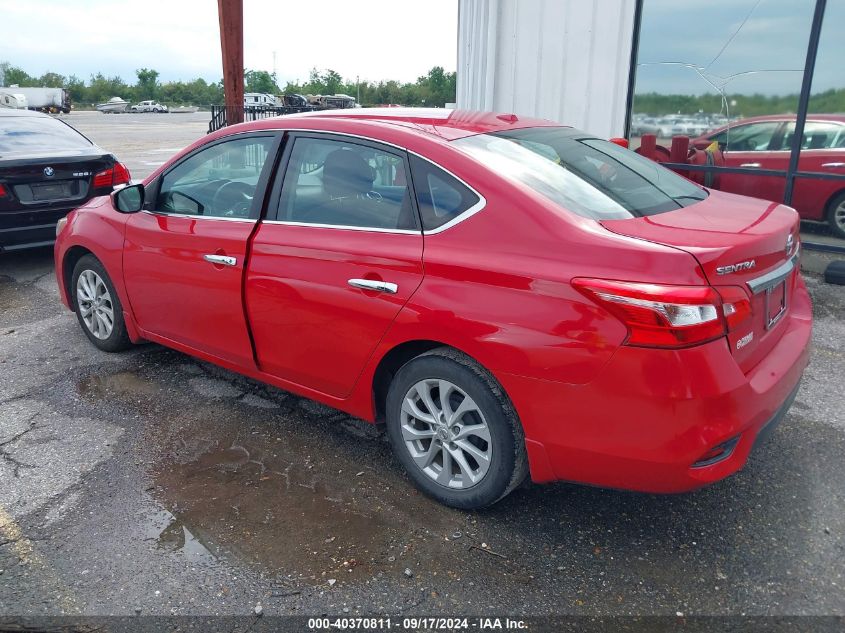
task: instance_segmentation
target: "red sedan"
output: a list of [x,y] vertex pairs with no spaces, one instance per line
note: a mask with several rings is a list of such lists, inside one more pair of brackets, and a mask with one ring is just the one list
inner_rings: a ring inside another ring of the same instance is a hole
[[[691,141],[693,146],[703,149],[716,140],[724,147],[725,166],[786,171],[789,163],[795,128],[795,115],[775,115],[744,119],[715,130]],[[845,115],[818,114],[808,115],[804,129],[798,166],[799,171],[845,175]],[[799,178],[795,181],[792,203],[803,219],[827,222],[835,235],[845,238],[845,180],[814,178]],[[783,201],[785,178],[778,176],[721,173],[719,190],[775,201]]]
[[364,109],[281,117],[228,127],[193,144],[144,181],[79,207],[60,226],[54,255],[61,296],[94,346],[114,352],[144,340],[157,342],[374,422],[385,422],[396,456],[418,487],[443,503],[462,508],[478,508],[496,502],[529,476],[536,482],[560,480],[652,492],[684,492],[721,479],[742,468],[756,441],[785,415],[808,360],[812,305],[798,269],[798,213],[782,205],[704,189],[627,150],[574,129],[511,115],[444,110]]

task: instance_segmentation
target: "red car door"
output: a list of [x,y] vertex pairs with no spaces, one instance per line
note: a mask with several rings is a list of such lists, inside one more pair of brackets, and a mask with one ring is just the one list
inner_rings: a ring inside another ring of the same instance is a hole
[[276,377],[337,397],[348,396],[372,351],[421,282],[423,241],[407,177],[407,159],[403,152],[361,140],[323,135],[293,135],[287,143],[285,177],[280,191],[274,192],[267,220],[261,223],[252,242],[245,297],[260,369]]
[[[799,171],[845,175],[845,124],[833,121],[806,121],[802,141],[802,146],[799,162]],[[798,178],[795,182],[791,205],[798,211],[802,218],[814,220],[824,220],[828,205],[833,197],[844,189],[842,180],[815,178]],[[788,123],[788,129],[794,130],[794,123]]]
[[[725,166],[734,168],[787,170],[789,160],[789,149],[781,150],[783,121],[760,121],[732,127],[713,136],[713,140],[719,141],[724,147]],[[769,176],[744,173],[739,174],[719,172],[718,189],[728,192],[775,201],[782,201],[785,189],[785,178],[781,176]]]
[[136,322],[144,331],[240,365],[255,366],[243,308],[242,283],[248,240],[256,225],[272,160],[266,159],[277,150],[277,138],[272,135],[256,135],[221,141],[199,149],[178,163],[147,188],[145,210],[130,217],[126,226],[124,249],[124,281]]

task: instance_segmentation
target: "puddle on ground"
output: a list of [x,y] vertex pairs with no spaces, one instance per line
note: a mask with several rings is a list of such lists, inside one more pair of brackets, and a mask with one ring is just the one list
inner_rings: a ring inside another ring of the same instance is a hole
[[215,558],[208,548],[200,539],[196,537],[184,523],[167,510],[158,508],[145,516],[144,528],[145,540],[154,542],[158,548],[173,552],[179,552],[188,561],[194,563],[213,563]]
[[[416,575],[483,575],[486,567],[495,566],[498,573],[516,572],[505,561],[469,551],[469,545],[478,545],[473,515],[443,507],[417,492],[401,473],[385,440],[373,428],[338,412],[288,394],[262,392],[269,398],[286,402],[283,409],[255,408],[234,394],[261,393],[263,386],[232,375],[231,398],[199,398],[188,385],[195,372],[171,367],[160,382],[131,372],[85,378],[78,382],[79,393],[88,398],[116,398],[121,405],[137,406],[145,425],[142,442],[151,455],[150,473],[154,484],[151,494],[166,511],[152,513],[146,522],[147,538],[154,539],[158,547],[180,552],[196,560],[235,557],[279,576],[316,583],[342,584],[382,573],[399,576],[408,568]],[[465,568],[466,557],[475,559],[472,573]],[[173,370],[182,375],[173,381]]]
[[101,375],[90,375],[78,381],[77,386],[80,395],[89,397],[98,398],[121,396],[148,396],[158,393],[159,389],[153,382],[142,378],[135,373],[126,371],[113,374]]

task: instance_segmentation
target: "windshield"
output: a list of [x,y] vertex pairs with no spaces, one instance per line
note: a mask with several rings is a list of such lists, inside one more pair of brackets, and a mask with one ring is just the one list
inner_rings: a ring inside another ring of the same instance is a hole
[[571,128],[553,127],[539,127],[476,135],[453,141],[454,145],[478,159],[495,172],[520,184],[527,186],[561,206],[581,216],[599,220],[627,218],[658,214],[691,205],[706,198],[707,192],[686,179],[635,153],[610,142],[594,138]]
[[28,154],[39,155],[56,150],[73,150],[91,147],[91,143],[83,136],[67,124],[49,117],[31,116],[0,116],[0,156],[15,154]]

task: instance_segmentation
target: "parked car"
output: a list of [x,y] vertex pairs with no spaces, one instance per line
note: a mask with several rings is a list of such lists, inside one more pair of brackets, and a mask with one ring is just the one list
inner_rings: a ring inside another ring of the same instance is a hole
[[164,113],[168,113],[168,106],[161,104],[154,100],[145,100],[131,106],[131,112],[143,112]]
[[[749,117],[726,125],[691,141],[695,147],[704,148],[716,140],[724,148],[725,166],[786,171],[789,163],[795,128],[795,115]],[[845,115],[814,114],[806,118],[798,166],[799,171],[845,175]],[[835,235],[845,238],[845,180],[810,178],[799,178],[795,180],[791,204],[805,220],[826,221]],[[720,178],[720,190],[776,201],[782,201],[785,188],[785,179],[779,176],[721,173]]]
[[547,121],[481,112],[393,108],[320,112],[267,119],[227,127],[196,142],[140,183],[78,208],[61,226],[54,254],[61,300],[74,311],[85,334],[100,350],[117,351],[148,339],[375,422],[384,422],[397,458],[421,491],[460,509],[494,504],[529,476],[536,482],[561,480],[651,492],[684,492],[724,478],[743,466],[757,440],[781,419],[792,402],[807,361],[812,319],[810,300],[798,268],[798,215],[789,207],[705,189],[611,142]]
[[73,209],[96,197],[110,193],[115,186],[130,183],[130,173],[112,154],[98,147],[68,124],[47,115],[32,111],[0,108],[0,252],[53,244],[57,221]]

